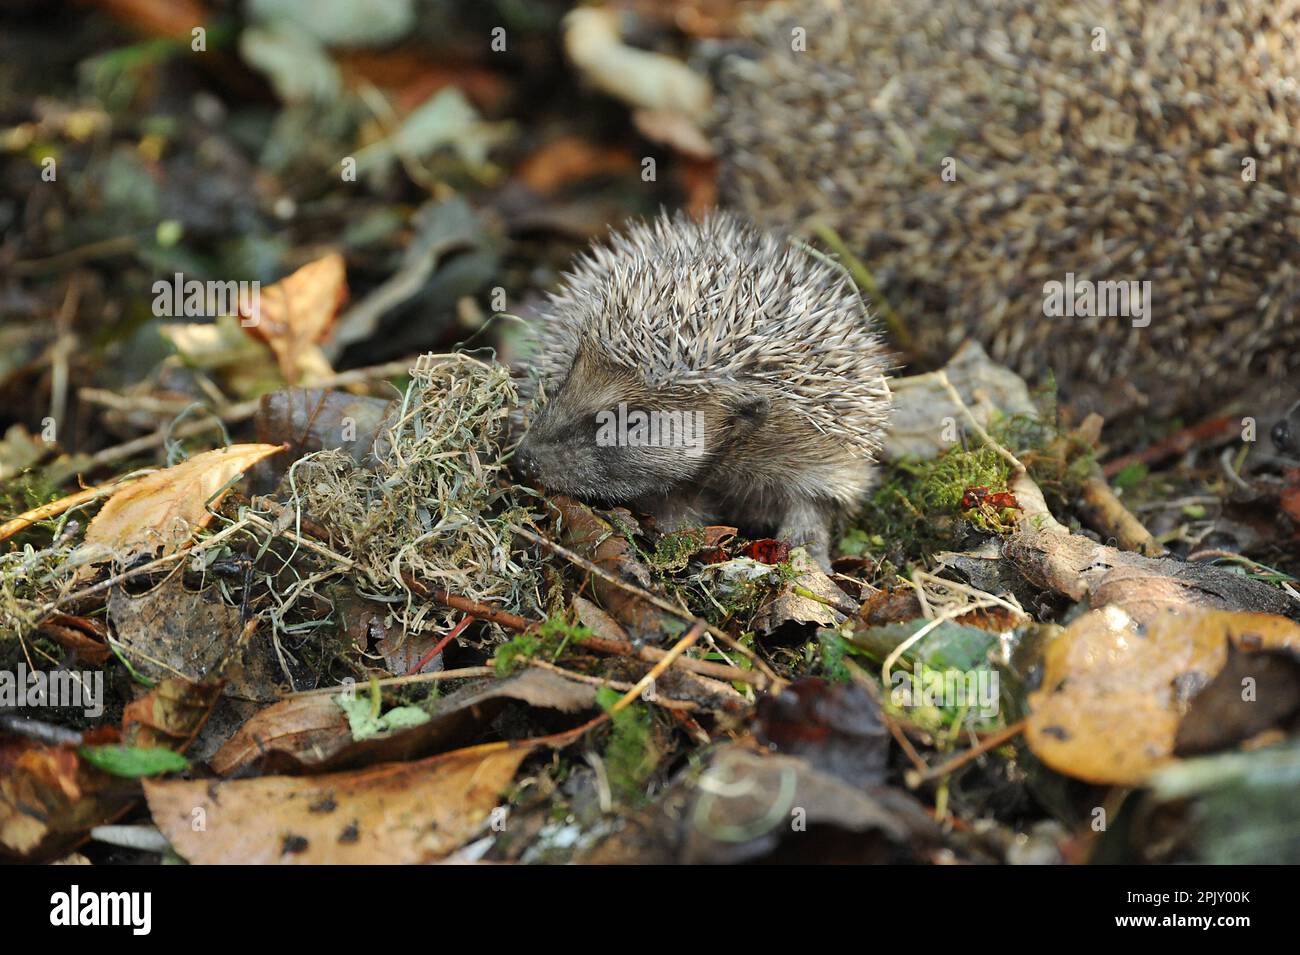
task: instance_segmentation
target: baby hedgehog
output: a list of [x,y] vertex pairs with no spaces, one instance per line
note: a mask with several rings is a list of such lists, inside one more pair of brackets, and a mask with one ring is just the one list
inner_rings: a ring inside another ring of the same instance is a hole
[[535,392],[528,429],[516,454],[520,471],[549,489],[606,505],[622,504],[654,516],[663,531],[706,521],[725,521],[755,532],[768,531],[807,550],[825,567],[832,521],[851,509],[869,487],[890,406],[886,353],[864,303],[842,271],[784,239],[724,214],[696,223],[680,215],[637,224],[582,257],[534,326],[537,349],[530,383]]

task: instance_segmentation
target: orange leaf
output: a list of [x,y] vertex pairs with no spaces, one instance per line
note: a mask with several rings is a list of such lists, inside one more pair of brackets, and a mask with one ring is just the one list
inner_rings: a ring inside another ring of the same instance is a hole
[[216,507],[226,492],[222,488],[259,461],[283,449],[284,445],[244,444],[199,454],[182,463],[147,476],[125,486],[111,496],[86,530],[86,545],[97,544],[116,550],[162,546],[165,552],[173,552],[186,546],[196,530],[206,525],[212,517],[207,506]]
[[1178,688],[1202,685],[1220,672],[1228,660],[1229,641],[1245,652],[1272,649],[1300,650],[1300,625],[1281,616],[1195,607],[1169,608],[1141,622],[1114,605],[1084,613],[1053,639],[1045,650],[1040,688],[1030,694],[1026,741],[1036,756],[1055,771],[1093,783],[1130,786],[1141,784],[1152,770],[1173,760],[1178,727],[1185,709]]
[[325,358],[314,345],[327,337],[339,310],[348,297],[344,259],[339,253],[332,253],[302,267],[277,283],[260,290],[252,305],[241,303],[241,321],[249,333],[267,342],[276,356],[286,381],[294,383],[308,371],[328,371],[328,366],[320,367]]
[[[474,836],[482,827],[532,746],[484,753],[478,746],[408,763],[389,763],[357,771],[305,777],[273,776],[222,781],[144,781],[145,793],[155,824],[182,856],[197,864],[334,863],[422,864],[443,858]],[[206,821],[203,829],[195,830],[196,812]]]

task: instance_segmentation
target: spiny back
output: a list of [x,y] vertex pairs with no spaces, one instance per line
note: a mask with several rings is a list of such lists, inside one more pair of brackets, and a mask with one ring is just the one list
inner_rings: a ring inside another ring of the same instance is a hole
[[[1300,375],[1300,7],[1298,0],[1110,0],[931,0],[895,4],[866,0],[793,0],[770,5],[754,24],[749,55],[729,57],[720,72],[718,138],[723,159],[722,192],[725,202],[764,224],[797,230],[817,218],[833,226],[872,269],[883,293],[925,350],[941,359],[967,337],[976,336],[998,358],[1035,377],[1053,367],[1063,384],[1129,378],[1157,402],[1198,403],[1262,376]],[[1115,317],[1055,318],[1044,315],[1045,283],[1064,280],[1068,271],[1087,281],[1151,281],[1151,324],[1143,329]],[[956,180],[943,179],[944,162],[951,159]]]

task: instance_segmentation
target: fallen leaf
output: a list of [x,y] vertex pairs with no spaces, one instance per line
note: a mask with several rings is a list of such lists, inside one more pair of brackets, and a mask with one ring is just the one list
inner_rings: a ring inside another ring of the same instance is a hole
[[[532,707],[572,714],[595,707],[596,688],[547,671],[530,668],[504,680],[492,680],[467,686],[437,701],[428,722],[375,737],[354,741],[344,712],[327,694],[290,699],[277,703],[251,718],[212,759],[212,766],[226,776],[256,762],[261,771],[272,773],[325,773],[383,762],[409,759],[467,743],[480,736],[513,700]],[[325,699],[333,713],[317,700]]]
[[281,752],[295,757],[304,763],[318,760],[329,753],[335,752],[352,739],[346,714],[328,694],[313,694],[289,698],[265,708],[244,723],[209,761],[211,768],[220,775],[227,776],[271,752]]
[[99,545],[121,558],[123,551],[162,549],[165,554],[188,546],[195,531],[207,525],[213,515],[209,509],[219,505],[233,479],[259,461],[283,449],[283,445],[245,444],[201,453],[175,466],[161,470],[124,486],[108,499],[86,530],[85,546]]
[[522,162],[515,171],[515,176],[542,195],[550,195],[567,185],[600,176],[622,173],[634,166],[634,159],[626,149],[595,145],[577,136],[567,135],[552,139]]
[[[72,747],[35,744],[23,739],[0,737],[0,854],[32,859],[42,859],[61,854],[78,842],[91,827],[110,822],[138,797],[131,787],[83,762]],[[114,730],[98,734],[108,741],[117,737]]]
[[1279,616],[1188,607],[1167,607],[1139,621],[1117,605],[1092,611],[1074,621],[1045,648],[1040,689],[1030,695],[1026,741],[1035,755],[1057,772],[1098,784],[1139,785],[1155,768],[1172,761],[1179,724],[1192,699],[1216,677],[1228,661],[1230,641],[1237,650],[1255,652],[1266,649],[1300,651],[1300,625]]
[[[271,777],[225,781],[145,781],[145,794],[155,823],[182,857],[197,864],[319,864],[352,863],[418,864],[436,861],[453,851],[478,832],[532,747],[525,746],[482,753],[470,748],[411,763],[385,764],[365,770],[312,777]],[[205,820],[201,828],[194,826],[196,817]]]
[[262,290],[251,305],[241,303],[241,323],[250,334],[265,341],[276,355],[286,381],[292,383],[326,376],[331,373],[329,363],[317,345],[327,337],[340,308],[348,297],[344,259],[339,253],[332,253],[302,267],[282,280]]
[[180,752],[184,750],[197,735],[220,698],[224,683],[220,681],[201,683],[174,678],[163,680],[152,689],[125,707],[122,722],[123,742],[135,747],[162,747]]
[[155,682],[178,676],[193,683],[220,676],[226,681],[224,695],[238,699],[268,702],[279,699],[280,667],[265,627],[261,635],[240,622],[240,610],[225,603],[216,587],[197,592],[186,589],[180,576],[173,576],[144,594],[132,595],[118,587],[111,590],[107,610],[115,632],[115,646],[137,671]]

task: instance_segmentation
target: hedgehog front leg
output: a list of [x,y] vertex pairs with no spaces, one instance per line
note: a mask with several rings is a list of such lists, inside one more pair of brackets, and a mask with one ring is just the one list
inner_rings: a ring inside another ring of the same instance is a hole
[[796,498],[789,503],[776,535],[780,539],[789,542],[792,547],[804,546],[812,559],[826,571],[830,571],[829,547],[831,528],[831,512],[824,506],[803,498]]
[[689,527],[707,524],[712,517],[704,493],[684,490],[679,493],[661,496],[639,502],[635,509],[654,517],[657,529],[662,533],[669,533]]

